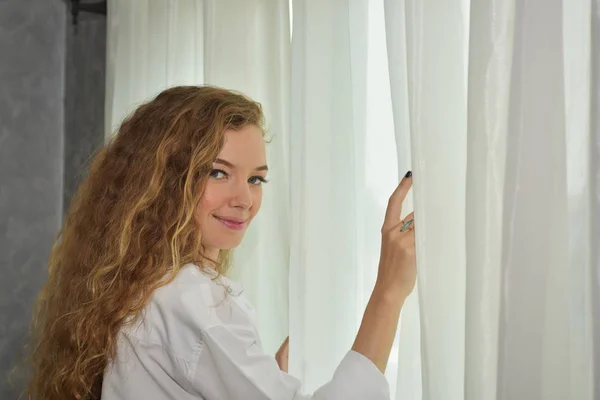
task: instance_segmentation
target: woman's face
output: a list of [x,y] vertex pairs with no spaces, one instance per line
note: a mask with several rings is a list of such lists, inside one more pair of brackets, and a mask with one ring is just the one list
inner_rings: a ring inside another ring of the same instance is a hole
[[205,191],[197,207],[196,214],[201,229],[202,241],[207,257],[216,260],[219,250],[225,250],[234,248],[239,245],[249,224],[257,213],[260,207],[262,199],[262,185],[265,181],[267,173],[265,146],[261,131],[257,126],[249,125],[238,131],[230,130],[225,132],[224,146],[213,164],[213,169],[207,182]]

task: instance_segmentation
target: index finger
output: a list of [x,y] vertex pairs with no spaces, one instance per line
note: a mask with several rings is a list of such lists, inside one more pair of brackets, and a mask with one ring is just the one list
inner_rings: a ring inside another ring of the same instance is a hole
[[384,228],[396,225],[400,221],[401,217],[402,209],[402,205],[412,185],[412,173],[410,170],[403,178],[398,186],[390,197],[384,221]]

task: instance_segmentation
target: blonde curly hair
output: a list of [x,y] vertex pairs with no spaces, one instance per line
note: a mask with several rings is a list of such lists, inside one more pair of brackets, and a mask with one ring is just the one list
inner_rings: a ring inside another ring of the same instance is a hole
[[229,129],[237,130],[251,124],[263,129],[263,114],[260,104],[238,93],[215,87],[184,86],[167,89],[132,113],[122,124],[113,138],[93,159],[88,177],[77,190],[67,217],[53,247],[49,261],[49,276],[35,307],[29,361],[31,375],[27,391],[29,399],[40,400],[91,399],[100,398],[102,378],[107,365],[114,356],[118,331],[126,321],[135,320],[155,290],[173,279],[182,265],[213,263],[219,274],[226,273],[230,253],[221,250],[218,260],[210,260],[203,256],[202,238],[194,213],[215,159],[222,148],[224,132]]

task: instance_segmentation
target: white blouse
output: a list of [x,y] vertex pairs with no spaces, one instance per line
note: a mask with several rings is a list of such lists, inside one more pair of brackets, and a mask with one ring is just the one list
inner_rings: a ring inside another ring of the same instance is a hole
[[216,279],[194,265],[184,266],[173,282],[157,290],[144,310],[143,317],[136,324],[124,327],[119,333],[116,356],[104,375],[101,399],[106,400],[182,400],[191,399],[222,400],[233,399],[256,400],[303,400],[307,399],[352,400],[381,400],[390,398],[388,382],[383,375],[369,359],[354,351],[348,352],[335,372],[332,380],[320,388],[311,396],[300,393],[301,383],[295,378],[281,371],[273,356],[264,354],[254,321],[254,310],[242,292],[240,285],[222,276]]

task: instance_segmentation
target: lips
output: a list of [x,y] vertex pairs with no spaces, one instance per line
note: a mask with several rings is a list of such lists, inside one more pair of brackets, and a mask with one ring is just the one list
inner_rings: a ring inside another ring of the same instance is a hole
[[216,219],[230,229],[239,230],[243,229],[245,226],[247,221],[235,218],[227,217],[221,217],[214,215],[215,219]]

